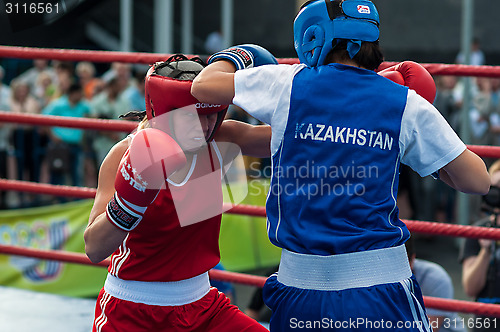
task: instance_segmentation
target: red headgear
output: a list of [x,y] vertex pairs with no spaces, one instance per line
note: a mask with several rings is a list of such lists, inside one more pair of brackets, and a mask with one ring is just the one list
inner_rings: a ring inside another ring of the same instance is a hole
[[[199,114],[217,114],[217,121],[207,141],[211,140],[224,118],[227,110],[228,105],[220,105],[201,103],[191,95],[191,88],[193,80],[205,66],[203,62],[200,58],[196,57],[189,59],[182,55],[178,54],[171,57],[164,62],[158,62],[151,66],[146,75],[145,82],[145,88],[146,110],[148,119],[154,127],[155,118],[172,111],[178,109],[191,105],[195,105],[196,109]],[[163,124],[169,121],[161,119]]]

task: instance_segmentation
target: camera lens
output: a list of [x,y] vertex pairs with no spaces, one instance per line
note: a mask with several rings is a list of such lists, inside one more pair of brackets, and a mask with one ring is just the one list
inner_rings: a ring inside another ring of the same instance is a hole
[[489,191],[486,195],[482,196],[483,200],[483,202],[487,205],[492,208],[500,208],[500,187],[495,186],[491,186]]

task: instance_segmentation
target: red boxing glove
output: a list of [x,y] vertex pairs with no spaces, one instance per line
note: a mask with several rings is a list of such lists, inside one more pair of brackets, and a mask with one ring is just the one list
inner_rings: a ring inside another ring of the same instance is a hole
[[434,80],[428,71],[421,65],[412,61],[405,61],[387,68],[379,72],[378,74],[387,78],[398,84],[406,86],[416,91],[421,96],[431,103],[433,103],[436,95],[436,88]]
[[187,161],[182,149],[175,140],[161,130],[149,128],[138,131],[134,137],[119,166],[115,181],[116,192],[108,204],[106,210],[106,215],[109,221],[119,228],[129,232],[138,225],[147,208],[155,199],[157,195],[164,185],[168,176],[185,165]]

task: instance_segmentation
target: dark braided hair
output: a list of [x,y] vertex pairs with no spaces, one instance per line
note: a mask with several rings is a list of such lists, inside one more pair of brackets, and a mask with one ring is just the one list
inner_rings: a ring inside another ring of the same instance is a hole
[[145,110],[141,111],[135,110],[134,111],[130,111],[124,114],[119,115],[119,118],[122,119],[132,121],[142,121],[147,115]]

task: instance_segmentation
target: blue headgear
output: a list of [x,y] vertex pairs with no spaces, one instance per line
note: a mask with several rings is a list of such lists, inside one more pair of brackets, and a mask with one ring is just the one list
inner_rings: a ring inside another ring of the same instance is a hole
[[311,67],[314,67],[323,64],[327,55],[333,48],[336,43],[335,39],[343,39],[348,40],[347,51],[352,59],[360,49],[362,41],[374,42],[378,40],[379,36],[379,17],[378,12],[375,6],[371,1],[365,0],[345,0],[342,2],[339,0],[319,0],[306,3],[300,11],[294,21],[294,45],[300,61]]

